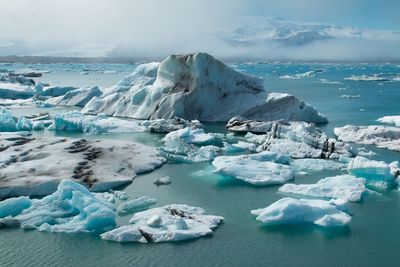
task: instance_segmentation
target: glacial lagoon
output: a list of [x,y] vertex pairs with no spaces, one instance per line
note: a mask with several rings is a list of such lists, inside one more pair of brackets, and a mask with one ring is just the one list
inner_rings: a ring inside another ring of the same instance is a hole
[[[172,243],[148,244],[133,243],[125,244],[104,241],[96,234],[70,234],[42,232],[18,229],[1,229],[0,254],[1,263],[5,265],[43,266],[96,265],[100,262],[105,265],[110,265],[227,266],[260,265],[283,266],[320,266],[363,265],[367,266],[392,265],[398,260],[397,251],[400,242],[394,237],[400,217],[400,198],[398,189],[383,191],[381,195],[370,195],[360,203],[349,203],[352,219],[349,225],[342,228],[326,229],[308,224],[263,227],[249,211],[263,208],[286,196],[278,192],[279,186],[256,187],[232,178],[213,173],[214,167],[209,163],[168,163],[150,173],[141,175],[125,188],[120,188],[133,197],[147,196],[157,199],[157,207],[174,203],[187,204],[205,209],[207,214],[224,216],[225,220],[212,235],[195,240]],[[381,125],[376,119],[390,115],[399,115],[400,93],[400,82],[393,78],[393,73],[400,74],[400,64],[334,64],[230,63],[231,67],[240,72],[264,78],[264,86],[267,91],[290,93],[306,101],[330,119],[328,124],[319,125],[328,135],[333,137],[333,128],[348,125]],[[110,86],[135,69],[136,65],[122,65],[102,64],[93,67],[96,71],[85,73],[87,67],[79,64],[27,66],[15,65],[6,65],[7,69],[27,67],[45,68],[52,71],[37,80],[60,86]],[[32,135],[44,137],[62,136],[74,138],[128,140],[155,147],[160,146],[163,134],[143,133],[125,133],[83,134],[47,131],[34,131]],[[322,178],[342,174],[346,171],[324,171],[295,176],[294,184],[314,183]],[[371,145],[351,145],[355,147],[363,146],[377,154],[371,158],[389,163],[398,159],[398,152],[377,148]],[[8,108],[14,115],[27,115],[45,111],[54,114],[77,108],[29,108]],[[227,133],[224,123],[205,123],[206,132]],[[172,184],[163,186],[155,186],[152,181],[165,176],[171,177]],[[354,76],[368,75],[373,77],[380,73],[383,79],[370,80],[344,79]],[[131,216],[117,216],[117,224],[127,224]]]

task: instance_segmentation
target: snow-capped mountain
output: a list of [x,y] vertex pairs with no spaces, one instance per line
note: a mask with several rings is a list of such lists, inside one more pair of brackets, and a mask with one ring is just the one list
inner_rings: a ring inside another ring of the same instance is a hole
[[235,46],[246,46],[259,45],[265,42],[275,42],[287,46],[300,46],[309,44],[317,41],[321,41],[335,38],[346,39],[362,39],[380,41],[400,41],[400,33],[394,31],[372,30],[365,30],[352,27],[339,26],[330,24],[302,23],[287,21],[281,18],[251,17],[239,17],[219,29],[218,34],[226,42]]

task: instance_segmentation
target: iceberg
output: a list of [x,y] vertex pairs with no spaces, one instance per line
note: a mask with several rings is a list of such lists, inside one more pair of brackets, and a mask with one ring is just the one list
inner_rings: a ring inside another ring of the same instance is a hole
[[[231,131],[236,132],[248,132],[245,138],[249,141],[260,145],[256,151],[269,151],[288,155],[294,158],[337,158],[342,154],[352,156],[345,144],[329,137],[312,123],[301,122],[277,121],[262,121],[248,120],[241,117],[234,117],[227,123],[226,128]],[[263,135],[254,135],[248,133],[255,133]]]
[[0,108],[0,131],[3,132],[9,132],[18,131],[17,126],[18,119],[11,114],[11,113],[4,109]]
[[212,163],[216,169],[214,172],[233,177],[235,178],[254,185],[271,185],[282,184],[294,179],[294,172],[291,166],[288,165],[290,161],[289,157],[275,153],[269,152],[263,152],[256,154],[233,156],[218,156]]
[[220,150],[220,148],[210,144],[215,142],[216,138],[213,134],[205,133],[204,129],[200,128],[192,128],[188,127],[168,133],[162,140],[164,142],[164,146],[160,147],[160,151],[161,155],[168,159],[172,161],[179,162],[197,162],[210,161],[214,159],[217,155]]
[[[58,186],[57,191],[52,194],[41,199],[29,199],[21,197],[19,198],[6,200],[0,203],[0,214],[12,216],[0,219],[0,223],[11,219],[17,222],[16,224],[25,229],[36,229],[40,231],[72,233],[89,232],[94,232],[101,233],[115,228],[116,224],[115,220],[116,216],[114,208],[112,204],[98,199],[84,186],[76,182],[68,180],[62,180]],[[10,202],[15,204],[15,206],[9,206]]]
[[158,151],[154,148],[131,142],[112,140],[93,140],[62,138],[48,138],[32,137],[28,135],[14,134],[6,134],[0,133],[0,198],[23,196],[45,196],[54,192],[62,179],[70,179],[87,185],[93,192],[106,191],[111,188],[131,183],[137,175],[154,170],[165,162],[164,158],[158,156]]
[[152,198],[145,196],[137,198],[125,202],[121,204],[120,205],[117,209],[118,214],[120,215],[124,215],[132,213],[134,213],[148,209],[150,206],[156,204],[156,200]]
[[250,212],[258,217],[255,219],[266,225],[312,223],[322,227],[340,227],[348,225],[351,221],[351,217],[348,213],[348,209],[345,201],[338,199],[328,201],[312,199],[296,199],[287,197],[279,200],[267,207],[262,209],[253,210]]
[[205,211],[201,208],[184,205],[173,204],[162,207],[150,209],[142,212],[135,213],[128,225],[122,226],[110,231],[106,232],[101,235],[102,239],[117,242],[130,242],[153,243],[179,241],[193,239],[212,234],[215,229],[221,224],[224,218],[220,216],[208,215],[204,215]]
[[393,164],[392,167],[388,164],[382,161],[378,161],[372,160],[359,156],[357,156],[349,162],[347,169],[349,174],[353,175],[357,177],[361,177],[366,179],[367,185],[374,187],[383,188],[388,188],[392,187],[395,181],[395,176],[392,174]]
[[47,100],[46,103],[48,103],[54,105],[60,105],[71,106],[84,107],[93,97],[97,97],[101,95],[102,93],[101,89],[96,86],[91,87],[75,89],[70,91],[67,91],[64,95]]
[[144,121],[139,125],[146,127],[150,132],[163,133],[168,133],[179,130],[185,128],[202,128],[204,127],[199,121],[195,120],[189,121],[176,117],[177,118],[168,119],[164,119],[148,120]]
[[146,127],[140,126],[135,122],[106,116],[101,114],[96,116],[84,115],[76,111],[71,111],[64,113],[55,115],[52,124],[49,129],[58,131],[75,132],[82,132],[96,134],[102,133],[117,132],[123,133],[124,132],[142,132],[146,131]]
[[349,175],[338,175],[340,176],[328,177],[320,180],[314,184],[294,184],[290,183],[286,184],[279,188],[280,192],[298,195],[302,195],[311,197],[322,198],[332,198],[343,199],[347,201],[352,201],[354,202],[361,201],[367,190],[365,187],[365,179],[361,178],[357,178],[353,176]]
[[389,124],[393,124],[397,127],[400,127],[400,116],[385,116],[378,119],[378,121],[382,123]]
[[109,94],[101,97],[95,97],[83,108],[82,112],[92,114],[104,113],[108,115],[130,117],[140,119],[167,119],[178,117],[188,120],[196,120],[214,122],[224,122],[235,116],[243,116],[250,119],[269,120],[285,119],[290,120],[301,120],[311,122],[327,122],[326,117],[317,112],[317,110],[308,104],[292,95],[276,93],[269,93],[264,90],[262,79],[245,75],[235,71],[211,56],[203,53],[184,55],[173,55],[168,57],[157,66],[157,72],[155,77],[155,65],[151,72],[139,73],[146,77],[144,84],[141,79],[138,84],[134,81],[126,86],[124,81],[122,86],[118,85],[109,90]]
[[336,161],[323,159],[307,158],[303,159],[296,159],[292,160],[291,165],[296,171],[297,172],[315,172],[330,171],[346,169],[347,166],[344,164]]
[[278,77],[281,79],[292,80],[296,80],[304,78],[315,77],[316,73],[315,71],[309,71],[307,72],[301,73],[290,75],[285,75]]
[[400,128],[396,127],[385,126],[379,125],[365,126],[361,126],[347,125],[343,127],[334,128],[334,132],[338,139],[344,142],[351,142],[361,144],[371,145],[375,145],[380,148],[383,148],[396,151],[400,151]]

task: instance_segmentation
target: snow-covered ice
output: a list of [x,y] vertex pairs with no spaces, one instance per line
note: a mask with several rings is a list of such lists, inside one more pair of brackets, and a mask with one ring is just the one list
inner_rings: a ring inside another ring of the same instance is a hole
[[295,159],[291,161],[291,165],[296,171],[297,172],[314,172],[331,171],[345,169],[347,166],[344,164],[337,161],[321,159],[310,158],[307,158],[303,159]]
[[154,83],[154,70],[134,75],[143,75],[148,78],[144,84],[140,81],[138,85],[134,82],[121,86],[117,85],[110,91],[111,93],[101,98],[94,98],[83,108],[82,113],[105,113],[109,115],[131,117],[141,119],[154,119],[179,117],[190,120],[210,121],[221,122],[227,121],[234,116],[240,115],[251,119],[272,120],[280,119],[295,120],[301,120],[311,122],[326,122],[327,119],[308,104],[292,95],[276,93],[268,93],[264,90],[262,80],[258,78],[244,75],[235,71],[206,53],[199,53],[187,55],[170,56],[160,63]]
[[[294,158],[338,158],[340,154],[350,155],[348,149],[345,144],[327,136],[323,131],[312,123],[300,122],[276,121],[261,121],[249,120],[239,117],[235,117],[230,120],[226,126],[230,131],[239,132],[249,132],[245,137],[248,141],[259,145],[258,151],[264,150],[288,155]],[[261,135],[254,135],[250,133],[264,133]]]
[[89,186],[91,191],[103,191],[123,185],[129,184],[139,174],[150,171],[162,165],[165,160],[159,156],[156,149],[132,142],[112,140],[93,140],[61,138],[42,138],[13,134],[0,133],[0,198],[26,195],[41,196],[53,193],[62,179],[71,179],[84,183]]
[[400,128],[396,127],[378,125],[366,126],[361,126],[347,125],[343,127],[334,128],[334,132],[338,139],[345,142],[350,142],[369,145],[375,145],[378,147],[396,151],[400,151]]
[[385,116],[380,118],[379,117],[378,121],[384,123],[389,124],[393,124],[397,127],[400,127],[400,116]]
[[339,227],[344,226],[350,223],[351,217],[348,213],[348,209],[345,201],[338,199],[328,201],[324,200],[308,199],[296,199],[287,197],[279,200],[267,207],[262,209],[252,210],[251,213],[257,216],[257,220],[266,225],[312,223],[324,227]]
[[174,204],[162,207],[150,209],[142,212],[135,213],[130,220],[129,225],[122,226],[101,235],[102,239],[117,242],[131,242],[152,243],[178,241],[193,239],[212,234],[213,230],[217,228],[224,218],[220,216],[208,215],[204,215],[205,211],[201,208],[184,205]]
[[185,128],[189,127],[192,128],[203,128],[203,126],[199,121],[195,120],[190,121],[179,118],[175,117],[177,118],[167,119],[159,119],[142,121],[140,125],[146,127],[150,132],[163,133],[167,133]]
[[275,153],[269,152],[263,152],[255,154],[234,156],[218,156],[212,163],[216,169],[215,172],[225,175],[230,176],[254,185],[270,185],[281,184],[294,179],[294,171],[291,166],[288,165],[290,161],[289,157]]
[[367,190],[365,187],[365,179],[361,178],[357,178],[353,176],[349,175],[338,175],[340,176],[328,177],[320,180],[314,184],[296,184],[290,183],[286,184],[279,188],[280,192],[319,198],[338,198],[343,199],[347,201],[361,201]]

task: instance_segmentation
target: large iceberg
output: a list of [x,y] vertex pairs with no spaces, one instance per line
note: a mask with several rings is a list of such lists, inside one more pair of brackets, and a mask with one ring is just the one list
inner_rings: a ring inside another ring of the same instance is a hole
[[350,223],[351,217],[348,213],[348,209],[345,201],[338,199],[328,201],[312,199],[296,199],[287,197],[279,200],[267,207],[262,209],[253,210],[250,212],[258,217],[256,219],[266,225],[312,223],[324,227],[333,227],[344,226]]
[[114,207],[109,203],[98,199],[82,185],[76,182],[68,180],[62,180],[58,186],[57,191],[50,195],[41,199],[29,199],[25,197],[10,199],[0,202],[0,220],[0,224],[10,225],[10,221],[13,221],[13,225],[26,229],[36,229],[40,231],[59,232],[73,233],[82,232],[97,232],[101,233],[113,229],[116,225],[116,216]]
[[102,239],[117,242],[133,242],[150,243],[178,241],[193,239],[212,234],[213,230],[217,228],[220,223],[225,219],[221,216],[205,215],[205,211],[201,208],[184,205],[173,204],[136,213],[131,219],[128,225],[122,226],[101,235]]
[[98,133],[119,132],[142,132],[146,131],[146,127],[140,126],[135,122],[133,121],[124,120],[103,115],[92,116],[88,115],[84,115],[76,111],[71,111],[64,113],[55,115],[52,124],[49,129],[58,131],[77,132],[84,132],[98,134]]
[[299,120],[311,122],[324,122],[328,120],[308,104],[292,95],[276,93],[269,93],[264,90],[262,79],[248,76],[237,72],[205,53],[184,55],[174,55],[167,58],[157,66],[142,72],[131,74],[135,76],[141,75],[146,77],[145,82],[140,78],[138,85],[133,79],[126,84],[116,85],[100,98],[95,97],[85,106],[82,112],[87,113],[105,113],[109,115],[131,117],[141,119],[154,119],[179,117],[191,120],[222,122],[227,121],[234,116],[244,116],[249,119],[272,120],[282,119],[293,120]]
[[338,139],[347,142],[352,142],[361,144],[374,145],[378,147],[396,151],[400,151],[400,128],[396,127],[384,126],[379,125],[367,126],[361,126],[347,125],[343,127],[334,128],[334,132]]
[[230,176],[254,185],[271,185],[282,184],[294,179],[294,171],[291,166],[288,165],[290,161],[289,157],[275,153],[269,152],[263,152],[256,154],[233,156],[218,156],[212,163],[216,169],[215,172],[225,175]]
[[1,133],[0,138],[0,198],[19,196],[23,195],[38,196],[48,195],[55,191],[57,186],[62,179],[71,179],[85,184],[93,191],[105,191],[111,188],[131,183],[138,174],[150,171],[162,165],[165,160],[159,156],[156,149],[132,142],[112,140],[94,140],[59,138],[34,138],[29,136],[5,134]]
[[328,177],[320,180],[314,184],[294,184],[290,183],[286,184],[279,188],[280,192],[319,198],[338,198],[343,199],[347,201],[360,201],[365,194],[367,190],[365,187],[365,179],[361,178],[357,178],[353,176],[349,175],[338,175],[340,176]]

